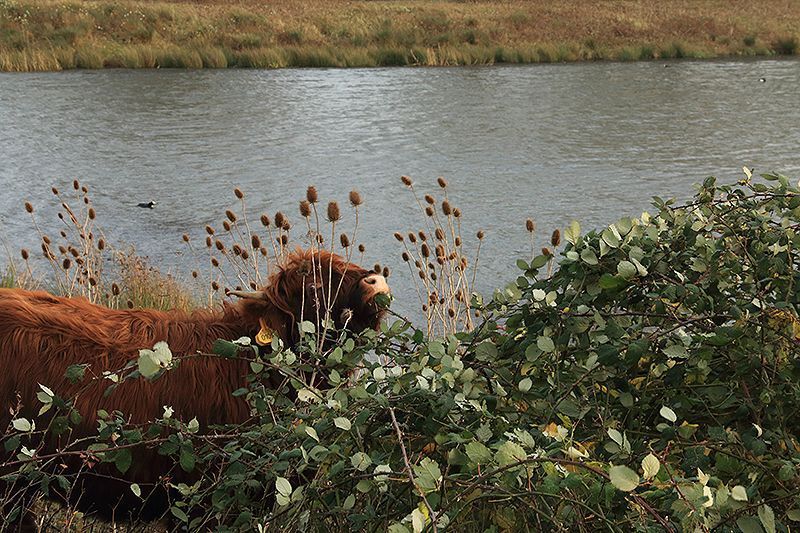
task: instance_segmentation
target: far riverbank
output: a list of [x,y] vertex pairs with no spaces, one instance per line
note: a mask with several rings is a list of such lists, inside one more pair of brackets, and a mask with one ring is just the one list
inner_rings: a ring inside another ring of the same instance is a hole
[[439,66],[474,64],[547,62],[789,55],[800,53],[800,3],[787,1],[703,0],[614,0],[574,3],[555,3],[547,0],[459,2],[400,0],[395,1],[293,0],[223,2],[207,1],[189,2],[0,0],[0,71],[37,71],[82,68],[211,68],[242,67],[261,68],[310,67]]

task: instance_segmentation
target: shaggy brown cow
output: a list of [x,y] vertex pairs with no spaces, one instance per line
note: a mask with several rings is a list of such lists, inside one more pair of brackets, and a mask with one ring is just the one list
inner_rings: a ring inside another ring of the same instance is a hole
[[[36,399],[40,383],[54,389],[61,397],[69,398],[87,384],[69,385],[64,378],[66,368],[75,363],[88,363],[96,376],[104,370],[117,370],[138,356],[138,350],[165,340],[175,355],[209,352],[215,339],[255,338],[264,324],[289,345],[297,340],[297,322],[317,319],[319,306],[324,309],[329,293],[339,295],[330,307],[337,327],[357,331],[378,326],[382,314],[373,298],[389,290],[384,277],[354,265],[333,254],[297,250],[271,278],[263,290],[251,293],[231,292],[242,299],[236,304],[225,304],[221,309],[197,311],[115,310],[92,304],[84,299],[59,297],[39,291],[0,288],[0,428],[10,427],[12,409],[20,400],[24,410],[16,416],[34,417],[40,404]],[[96,434],[96,412],[118,410],[129,416],[132,423],[144,423],[162,415],[165,404],[173,407],[176,415],[187,421],[195,416],[203,428],[211,424],[246,422],[250,412],[245,401],[230,394],[247,383],[248,362],[207,357],[188,358],[156,381],[126,380],[107,399],[102,396],[110,382],[96,381],[78,395],[75,406],[84,419],[70,437],[74,438]],[[135,449],[132,465],[120,481],[105,476],[121,476],[110,464],[101,464],[81,473],[69,498],[78,509],[109,519],[156,519],[168,509],[168,494],[163,490],[145,494],[144,488],[156,483],[169,467],[168,459],[158,455],[154,449]],[[145,503],[130,492],[130,482],[142,485]],[[66,475],[78,474],[82,462],[68,463]],[[49,442],[39,453],[52,452],[57,444]]]

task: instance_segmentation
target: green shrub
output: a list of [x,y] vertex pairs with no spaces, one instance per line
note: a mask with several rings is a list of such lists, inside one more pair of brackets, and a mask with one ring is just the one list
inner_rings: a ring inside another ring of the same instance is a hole
[[[251,403],[255,418],[251,426],[214,428],[213,440],[196,423],[168,418],[155,421],[155,445],[185,469],[207,472],[194,486],[177,487],[172,514],[192,529],[221,521],[220,530],[289,530],[488,531],[704,530],[785,531],[800,517],[800,321],[797,314],[800,265],[800,191],[780,175],[765,175],[767,184],[743,180],[739,186],[719,186],[709,177],[687,205],[655,198],[655,214],[626,219],[584,235],[574,222],[563,233],[566,245],[554,275],[544,276],[556,259],[550,254],[517,261],[520,277],[485,300],[472,298],[484,319],[474,330],[431,339],[402,319],[354,338],[338,333],[328,348],[319,351],[312,323],[300,323],[301,341],[290,350],[276,342],[266,351],[218,342],[217,357],[249,357],[253,374],[238,393]],[[145,433],[131,430],[123,413],[105,417],[99,441],[123,447]],[[40,487],[62,481],[33,467],[38,458],[21,455],[21,474]],[[6,450],[25,446],[27,421],[5,437]],[[264,375],[277,372],[286,378],[279,391],[263,387]],[[98,459],[118,464],[118,454],[105,452]],[[309,376],[322,379],[325,387],[313,389]]]

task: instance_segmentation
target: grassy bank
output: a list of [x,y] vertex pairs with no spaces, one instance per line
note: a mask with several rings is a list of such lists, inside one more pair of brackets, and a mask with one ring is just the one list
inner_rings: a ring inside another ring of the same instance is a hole
[[457,2],[401,0],[397,1],[293,0],[222,2],[181,2],[0,0],[0,71],[26,71],[115,67],[139,68],[310,67],[360,67],[406,65],[446,65],[669,58],[796,54],[800,49],[800,4],[786,0],[744,1],[706,0],[611,0],[586,3],[556,3],[545,0]]

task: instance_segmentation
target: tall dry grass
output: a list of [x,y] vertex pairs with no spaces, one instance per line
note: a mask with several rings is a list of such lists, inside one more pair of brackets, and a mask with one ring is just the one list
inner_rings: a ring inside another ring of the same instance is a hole
[[621,60],[732,55],[797,54],[800,35],[800,4],[781,0],[746,1],[644,0],[612,0],[592,3],[552,2],[545,0],[464,2],[400,0],[385,2],[333,0],[304,2],[277,0],[267,3],[250,0],[234,3],[211,1],[183,2],[40,0],[1,0],[0,5],[0,70],[21,71],[116,67],[132,68],[319,67],[359,67],[409,65],[452,65],[570,61],[608,59]]

